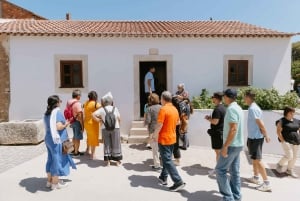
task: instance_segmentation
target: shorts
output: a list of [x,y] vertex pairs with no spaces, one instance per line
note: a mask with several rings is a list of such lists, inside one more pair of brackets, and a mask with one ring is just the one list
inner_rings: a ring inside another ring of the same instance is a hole
[[264,141],[264,138],[256,139],[252,139],[248,138],[247,143],[249,154],[251,159],[255,160],[259,160],[262,159],[262,149]]
[[80,140],[84,139],[83,138],[83,134],[80,122],[76,120],[77,121],[73,122],[71,126],[72,126],[73,132],[73,139]]
[[222,148],[223,144],[223,136],[221,135],[211,135],[211,143],[212,149],[217,149],[217,150]]

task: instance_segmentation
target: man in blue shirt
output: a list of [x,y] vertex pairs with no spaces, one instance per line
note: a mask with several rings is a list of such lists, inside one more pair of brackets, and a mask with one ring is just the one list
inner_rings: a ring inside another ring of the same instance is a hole
[[[150,94],[155,93],[155,81],[153,73],[155,72],[155,67],[151,66],[148,71],[145,75],[144,80],[144,93],[142,94],[141,101],[141,115],[145,117],[145,113],[147,112],[148,104],[148,96],[149,98]],[[143,111],[142,109],[143,107]]]
[[150,67],[148,72],[146,74],[144,80],[145,89],[145,93],[148,94],[147,99],[149,95],[150,94],[155,92],[155,90],[154,78],[153,74],[155,71],[155,67],[151,66],[153,67]]
[[255,189],[266,192],[271,192],[271,188],[264,165],[261,160],[262,158],[262,150],[263,144],[265,139],[267,143],[271,140],[270,139],[267,134],[264,124],[262,120],[262,112],[259,106],[255,102],[255,93],[250,90],[247,90],[244,96],[245,103],[249,106],[248,113],[248,119],[247,123],[248,133],[248,138],[247,143],[250,156],[253,162],[253,168],[254,176],[248,179],[249,183],[260,184],[259,177],[259,173],[262,177],[264,182]]
[[[227,89],[224,93],[224,103],[228,106],[226,112],[224,119],[223,140],[223,147],[218,161],[216,167],[216,173],[219,190],[223,197],[223,201],[234,201],[241,200],[241,190],[240,167],[240,152],[242,151],[244,144],[243,128],[244,126],[244,116],[243,111],[236,101],[237,94],[236,90],[232,89]],[[227,170],[231,171],[230,172],[230,182],[227,176]]]

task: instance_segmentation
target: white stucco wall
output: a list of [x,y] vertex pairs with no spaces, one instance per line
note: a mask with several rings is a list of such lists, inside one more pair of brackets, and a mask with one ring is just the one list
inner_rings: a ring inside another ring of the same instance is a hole
[[[116,106],[120,109],[122,117],[122,132],[127,134],[130,128],[130,123],[133,119],[134,83],[134,59],[134,55],[148,55],[149,48],[157,48],[160,55],[171,55],[173,60],[171,67],[172,85],[169,90],[175,91],[177,83],[184,82],[191,96],[199,95],[202,88],[206,88],[211,92],[227,88],[223,84],[223,60],[225,55],[253,55],[253,85],[257,87],[269,88],[276,87],[281,93],[290,89],[290,56],[291,52],[290,39],[286,38],[261,38],[257,39],[247,38],[200,38],[196,39],[186,38],[106,38],[66,37],[10,36],[9,51],[10,55],[11,91],[10,120],[19,120],[31,118],[41,118],[46,107],[47,96],[57,93],[55,86],[55,55],[87,55],[88,76],[87,85],[82,97],[85,102],[87,98],[87,91],[96,90],[100,96],[109,91],[113,93]],[[71,92],[57,94],[64,100],[63,107],[67,99],[71,97]]]

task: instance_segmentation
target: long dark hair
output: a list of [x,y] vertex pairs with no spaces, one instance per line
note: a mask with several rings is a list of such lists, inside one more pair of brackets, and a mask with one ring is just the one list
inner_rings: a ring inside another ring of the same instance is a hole
[[47,108],[45,114],[46,115],[50,115],[53,109],[54,109],[59,105],[57,105],[60,101],[60,100],[59,96],[55,95],[53,95],[49,97],[48,96],[47,105],[48,103]]
[[97,105],[98,96],[96,91],[91,91],[88,93],[88,97],[90,101],[95,101],[95,109]]

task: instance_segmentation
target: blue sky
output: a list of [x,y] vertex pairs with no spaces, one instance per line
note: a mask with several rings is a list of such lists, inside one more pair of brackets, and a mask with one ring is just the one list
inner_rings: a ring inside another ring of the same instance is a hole
[[[9,1],[34,12],[49,19],[64,19],[67,12],[71,13],[71,18],[75,20],[207,20],[211,17],[215,20],[237,20],[280,31],[289,32],[300,32],[300,0],[9,0]],[[293,41],[300,41],[300,36],[293,37]]]

